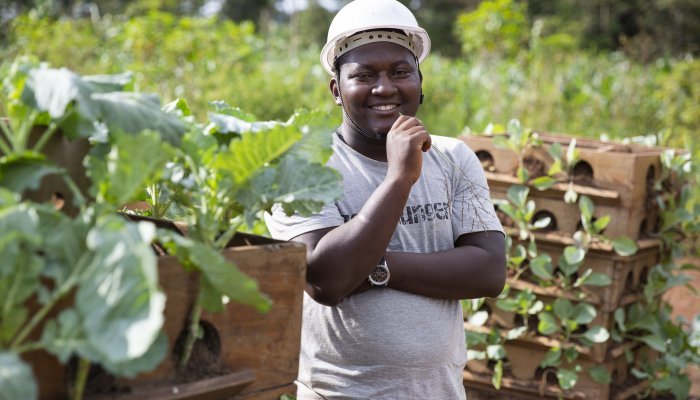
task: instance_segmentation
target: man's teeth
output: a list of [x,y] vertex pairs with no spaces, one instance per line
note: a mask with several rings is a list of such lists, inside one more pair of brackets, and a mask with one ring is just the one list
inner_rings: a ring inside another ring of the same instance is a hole
[[371,109],[382,111],[388,111],[397,108],[397,105],[378,105],[370,107],[373,108]]

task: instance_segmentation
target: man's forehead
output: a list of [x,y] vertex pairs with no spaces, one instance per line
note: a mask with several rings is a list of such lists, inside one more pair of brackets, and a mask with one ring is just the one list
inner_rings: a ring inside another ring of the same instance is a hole
[[347,63],[355,63],[359,64],[376,63],[380,62],[393,64],[402,63],[416,63],[417,61],[414,54],[409,50],[399,45],[389,42],[374,42],[376,43],[367,44],[354,49],[343,55],[339,60],[339,65]]

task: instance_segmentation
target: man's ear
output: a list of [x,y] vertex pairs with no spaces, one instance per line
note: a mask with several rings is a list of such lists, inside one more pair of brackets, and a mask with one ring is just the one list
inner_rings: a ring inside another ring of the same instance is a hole
[[329,84],[329,88],[335,101],[336,105],[341,106],[342,104],[342,100],[340,96],[340,92],[336,78],[332,78]]

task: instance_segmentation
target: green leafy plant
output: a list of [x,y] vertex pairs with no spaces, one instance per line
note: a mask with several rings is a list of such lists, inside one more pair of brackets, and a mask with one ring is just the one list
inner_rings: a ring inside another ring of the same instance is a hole
[[[587,266],[589,250],[611,250],[620,257],[631,257],[638,251],[637,242],[625,236],[610,238],[605,235],[605,229],[612,222],[610,216],[597,214],[593,198],[577,193],[573,175],[579,156],[574,138],[565,150],[557,143],[544,149],[538,136],[511,120],[507,135],[492,135],[498,147],[511,150],[518,158],[519,166],[515,174],[520,182],[509,187],[503,199],[494,200],[499,212],[505,217],[510,235],[507,240],[509,273],[506,287],[495,302],[473,301],[465,309],[468,325],[468,344],[476,347],[468,355],[474,359],[489,359],[494,387],[500,387],[505,369],[502,360],[507,360],[508,340],[536,341],[536,335],[546,337],[549,349],[539,365],[543,385],[553,377],[561,390],[573,389],[583,373],[604,386],[612,383],[611,372],[604,366],[585,366],[580,355],[595,351],[594,347],[626,343],[625,353],[629,363],[636,354],[644,360],[633,373],[635,377],[649,383],[647,394],[669,392],[679,398],[686,398],[689,386],[688,378],[679,378],[688,364],[697,363],[698,352],[697,343],[690,339],[688,323],[671,320],[669,307],[661,303],[661,295],[671,288],[689,282],[680,271],[696,267],[687,264],[679,268],[671,259],[685,256],[697,227],[697,220],[692,213],[697,207],[688,184],[692,177],[693,168],[688,154],[666,151],[661,154],[662,169],[659,181],[654,184],[656,200],[662,213],[663,262],[651,269],[645,280],[641,299],[630,307],[616,310],[613,325],[593,325],[599,312],[594,305],[587,302],[590,287],[612,285],[612,278]],[[532,187],[541,190],[565,190],[554,184],[568,182],[563,201],[577,203],[580,222],[578,230],[569,238],[562,237],[561,254],[556,258],[538,248],[538,230],[549,225],[549,217],[535,219],[536,199],[530,199]],[[526,158],[536,151],[547,154],[553,161],[541,176],[534,177],[528,171]],[[640,343],[641,347],[632,353],[629,341]],[[501,351],[485,352],[488,345]],[[508,326],[508,335],[500,331]]]
[[[165,297],[158,287],[155,257],[151,248],[156,228],[150,223],[131,223],[113,213],[122,201],[137,192],[165,163],[165,157],[172,148],[166,141],[176,143],[185,129],[181,121],[162,112],[156,98],[150,95],[122,91],[128,83],[127,75],[83,77],[66,70],[20,60],[2,74],[3,110],[0,167],[0,224],[3,228],[0,241],[0,285],[3,308],[0,312],[0,368],[13,372],[0,375],[0,382],[2,399],[36,398],[38,390],[31,369],[19,356],[23,353],[43,349],[54,355],[64,364],[76,356],[78,366],[71,398],[81,398],[90,363],[96,363],[115,375],[130,376],[154,368],[166,354],[167,341],[161,330]],[[93,152],[102,152],[104,159],[87,167],[94,183],[88,199],[84,196],[62,167],[51,162],[40,151],[51,136],[60,134],[70,139],[85,137],[96,143]],[[38,204],[23,198],[24,190],[37,188],[41,180],[52,175],[69,183],[81,212],[76,218],[69,217],[48,204]],[[35,142],[30,132],[37,125],[46,127]],[[153,157],[143,157],[145,150],[157,155]]]
[[257,290],[257,284],[245,276],[220,253],[229,243],[235,233],[244,228],[251,229],[274,204],[280,204],[288,214],[295,212],[306,215],[319,210],[322,205],[337,198],[341,193],[339,174],[324,165],[331,153],[330,141],[332,129],[326,116],[319,112],[298,111],[287,122],[269,121],[258,121],[256,117],[222,102],[212,102],[207,124],[198,124],[193,120],[186,102],[179,100],[165,107],[192,121],[174,158],[166,167],[161,179],[146,189],[151,215],[176,219],[189,225],[187,238],[168,231],[159,231],[159,239],[167,251],[176,256],[185,267],[201,273],[199,295],[191,311],[187,337],[178,364],[181,370],[186,367],[194,343],[200,332],[199,321],[202,309],[214,312],[223,311],[226,303],[231,300],[255,306],[260,312],[270,308],[270,301]]

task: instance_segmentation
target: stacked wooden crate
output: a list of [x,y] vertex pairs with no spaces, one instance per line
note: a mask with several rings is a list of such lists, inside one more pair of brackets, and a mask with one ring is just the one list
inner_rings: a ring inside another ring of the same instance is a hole
[[[613,315],[616,309],[627,307],[643,298],[642,288],[650,271],[660,260],[660,244],[655,237],[659,228],[659,211],[654,201],[653,185],[661,173],[660,154],[663,149],[632,145],[615,144],[577,138],[578,160],[571,168],[572,181],[558,183],[542,192],[530,187],[529,196],[536,204],[534,221],[545,216],[551,218],[548,226],[535,233],[538,252],[549,254],[555,266],[567,246],[573,244],[574,233],[582,227],[578,204],[564,202],[565,192],[572,188],[580,195],[587,195],[595,205],[594,219],[610,214],[612,220],[603,233],[608,238],[626,236],[635,240],[639,250],[632,256],[618,256],[610,245],[598,243],[589,247],[584,264],[594,272],[605,274],[613,281],[610,285],[586,287],[581,296],[556,287],[542,287],[525,276],[507,281],[512,291],[531,291],[545,304],[550,304],[558,298],[567,299],[573,303],[584,301],[594,306],[598,313],[589,326],[602,326],[611,332],[615,323]],[[517,339],[505,343],[507,357],[500,391],[495,391],[491,382],[491,367],[486,361],[470,360],[464,373],[464,381],[470,399],[525,399],[529,398],[624,399],[633,396],[641,385],[633,385],[629,372],[638,360],[638,352],[646,352],[631,342],[616,343],[611,340],[588,347],[580,346],[578,363],[583,369],[573,390],[563,391],[556,385],[556,377],[539,366],[548,351],[563,345],[559,341],[538,334],[536,327]],[[531,177],[546,173],[554,160],[547,149],[558,142],[565,150],[573,138],[553,135],[538,135],[544,145],[527,149],[523,155],[497,147],[491,136],[470,136],[461,138],[476,153],[485,169],[493,199],[505,199],[508,189],[519,182],[515,175],[520,164],[528,169]],[[494,326],[504,331],[523,325],[519,315],[503,311],[492,301],[487,304],[491,314],[487,326],[477,327],[465,323],[466,329],[486,333]],[[583,371],[595,365],[601,365],[611,373],[611,384],[599,384]],[[501,215],[504,226],[516,243],[518,234],[506,216]]]

